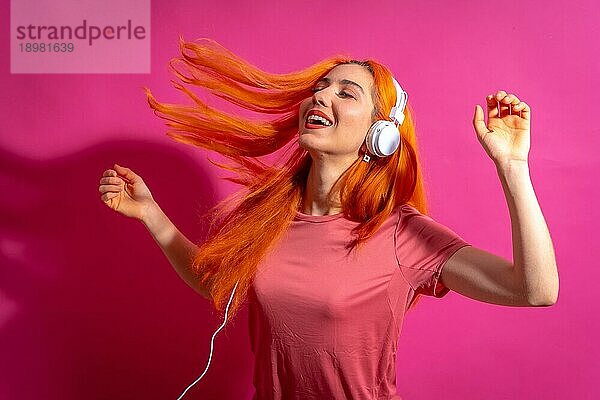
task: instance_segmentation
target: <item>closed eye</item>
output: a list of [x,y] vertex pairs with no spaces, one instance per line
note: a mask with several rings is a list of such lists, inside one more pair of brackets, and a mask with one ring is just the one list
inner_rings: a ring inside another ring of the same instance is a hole
[[340,95],[343,95],[353,98],[355,97],[351,95],[347,92],[341,92]]
[[[339,94],[339,95],[343,95],[343,97],[347,97],[356,98],[353,96],[349,93],[345,91],[340,93]],[[319,91],[323,89],[321,88],[313,88],[310,90],[314,93]]]

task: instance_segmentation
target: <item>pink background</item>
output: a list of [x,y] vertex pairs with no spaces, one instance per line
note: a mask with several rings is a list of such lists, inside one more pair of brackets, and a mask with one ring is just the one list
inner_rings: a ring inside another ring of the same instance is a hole
[[[99,200],[98,185],[102,172],[116,162],[131,168],[145,179],[162,208],[189,238],[197,242],[205,232],[196,215],[237,188],[218,180],[227,174],[209,164],[204,151],[170,141],[163,121],[153,115],[146,102],[141,86],[148,85],[159,101],[187,103],[188,99],[171,86],[167,60],[176,55],[178,34],[188,39],[210,37],[266,70],[283,73],[304,68],[333,53],[349,53],[359,58],[374,57],[390,67],[409,95],[416,117],[433,216],[479,247],[512,260],[510,222],[506,202],[493,164],[477,140],[472,124],[475,103],[484,105],[486,94],[502,89],[516,94],[532,107],[531,176],[554,242],[561,281],[559,302],[551,308],[511,308],[477,302],[453,292],[441,300],[427,298],[407,317],[398,350],[398,390],[405,399],[598,399],[599,351],[592,334],[599,330],[599,306],[593,291],[600,275],[595,258],[598,185],[600,131],[589,115],[597,115],[599,48],[597,44],[600,7],[595,1],[443,2],[383,2],[376,6],[356,1],[302,5],[298,3],[214,2],[152,1],[151,74],[10,74],[9,6],[2,8],[0,81],[1,87],[0,181],[4,192],[0,200],[0,399],[175,399],[205,370],[212,334],[221,323],[208,304],[181,281],[142,224],[112,212]],[[252,396],[252,359],[245,312],[218,334],[209,373],[186,394],[185,399],[244,399]]]

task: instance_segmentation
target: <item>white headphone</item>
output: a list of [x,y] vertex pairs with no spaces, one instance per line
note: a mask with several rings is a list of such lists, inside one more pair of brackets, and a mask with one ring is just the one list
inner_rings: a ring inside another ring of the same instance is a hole
[[405,118],[404,111],[408,99],[408,95],[401,87],[394,77],[392,78],[396,91],[396,101],[390,112],[389,116],[393,121],[381,120],[375,121],[371,126],[366,136],[366,146],[368,150],[365,154],[362,160],[366,162],[370,162],[370,157],[368,153],[381,157],[385,157],[394,153],[400,145],[401,141],[398,129],[402,124]]

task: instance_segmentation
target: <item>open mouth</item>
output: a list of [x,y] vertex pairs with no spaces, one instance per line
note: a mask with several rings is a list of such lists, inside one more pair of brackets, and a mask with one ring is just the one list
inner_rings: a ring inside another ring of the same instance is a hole
[[306,119],[305,123],[305,127],[309,129],[318,129],[328,127],[333,125],[332,121],[326,118],[324,114],[318,111],[309,111],[309,114]]

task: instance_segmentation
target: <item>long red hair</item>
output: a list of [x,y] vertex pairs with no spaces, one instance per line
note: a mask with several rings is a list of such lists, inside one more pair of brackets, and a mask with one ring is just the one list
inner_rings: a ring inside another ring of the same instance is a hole
[[[216,309],[222,312],[235,285],[239,281],[229,313],[229,320],[234,316],[246,298],[258,265],[286,230],[300,207],[311,162],[310,153],[297,144],[300,101],[312,96],[311,88],[336,65],[351,63],[362,65],[370,71],[374,79],[374,119],[386,119],[395,101],[395,90],[389,69],[374,60],[358,61],[343,55],[333,56],[300,71],[284,74],[276,74],[265,72],[239,57],[211,39],[203,38],[187,43],[180,35],[179,42],[181,55],[170,60],[169,64],[174,74],[184,83],[205,88],[217,96],[245,109],[275,116],[265,120],[246,119],[220,111],[207,105],[186,87],[172,80],[173,85],[193,99],[193,106],[158,103],[148,88],[144,88],[150,105],[156,115],[168,121],[168,136],[177,141],[215,151],[231,160],[232,164],[210,163],[235,173],[234,177],[224,178],[244,187],[209,210],[210,226],[208,239],[200,245],[191,265],[201,285],[207,288]],[[397,206],[408,202],[422,213],[427,214],[424,185],[419,163],[412,106],[405,107],[405,120],[399,129],[401,137],[401,150],[386,158],[372,157],[369,163],[362,162],[360,157],[341,175],[332,191],[339,190],[344,217],[359,223],[348,243],[347,250],[354,250],[371,237]],[[256,158],[278,152],[290,153],[280,165],[267,165]],[[178,70],[179,64],[184,67],[183,73]]]

